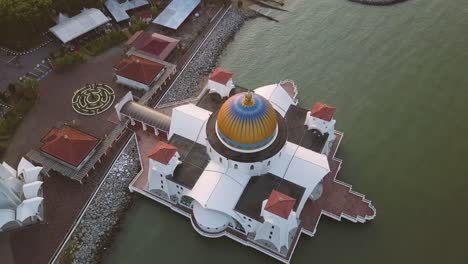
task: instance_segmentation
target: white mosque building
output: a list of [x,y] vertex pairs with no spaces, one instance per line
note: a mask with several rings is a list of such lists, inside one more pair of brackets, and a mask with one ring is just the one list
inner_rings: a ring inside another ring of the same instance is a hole
[[[232,73],[218,69],[210,77],[206,93],[197,104],[186,104],[173,109],[168,134],[168,142],[159,141],[147,156],[149,164],[147,175],[140,175],[146,178],[147,185],[138,187],[135,179],[130,188],[166,205],[190,218],[196,231],[205,237],[219,237],[225,235],[285,262],[289,262],[301,232],[312,235],[322,213],[341,221],[341,216],[354,222],[364,222],[375,217],[375,209],[363,196],[350,191],[346,193],[357,197],[365,214],[345,211],[339,215],[333,212],[326,213],[324,200],[328,200],[325,185],[333,186],[339,166],[331,166],[331,161],[335,165],[334,155],[339,144],[335,130],[334,108],[318,102],[310,111],[297,106],[297,86],[289,80],[255,89],[251,91],[238,88],[232,83]],[[336,204],[337,209],[342,204]]]
[[43,200],[41,187],[43,183],[40,179],[40,173],[43,167],[36,167],[27,160],[22,158],[16,170],[4,162],[0,166],[0,232],[5,231],[42,221],[42,206]]

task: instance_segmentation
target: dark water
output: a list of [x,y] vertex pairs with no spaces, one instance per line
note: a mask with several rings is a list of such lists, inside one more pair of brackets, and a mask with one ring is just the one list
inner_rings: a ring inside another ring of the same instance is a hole
[[[301,237],[292,263],[468,263],[468,138],[468,27],[468,0],[411,0],[407,3],[391,7],[370,7],[353,4],[343,0],[288,0],[288,13],[271,12],[282,23],[276,23],[260,19],[250,22],[241,30],[221,61],[222,66],[235,72],[235,79],[239,84],[253,88],[288,78],[295,80],[299,86],[301,105],[308,108],[318,99],[337,107],[337,128],[346,134],[338,155],[344,162],[339,178],[354,185],[354,189],[367,195],[377,207],[377,219],[365,225],[322,219],[315,238]],[[135,205],[128,213],[123,228],[114,244],[107,263],[271,263],[275,260],[226,238],[211,240],[197,235],[188,220],[147,199],[138,199]]]

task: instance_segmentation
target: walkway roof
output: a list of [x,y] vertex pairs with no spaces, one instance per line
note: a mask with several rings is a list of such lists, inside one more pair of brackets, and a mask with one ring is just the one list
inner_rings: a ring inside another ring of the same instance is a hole
[[66,43],[96,28],[111,20],[106,16],[98,9],[94,8],[88,9],[83,9],[81,13],[73,17],[69,18],[61,14],[58,24],[54,26],[49,29],[52,33],[64,43]]
[[120,2],[116,0],[106,0],[105,5],[116,21],[116,22],[120,22],[126,20],[130,18],[126,11],[127,11],[141,7],[149,4],[147,0],[136,0],[126,1],[122,3],[118,3]]
[[192,12],[199,4],[202,0],[173,0],[159,15],[152,23],[158,24],[172,29],[177,29],[187,18]]
[[165,131],[169,131],[171,121],[170,117],[149,107],[140,104],[135,102],[130,101],[125,104],[122,109],[121,113],[127,116],[129,116],[136,120],[144,123],[160,130]]

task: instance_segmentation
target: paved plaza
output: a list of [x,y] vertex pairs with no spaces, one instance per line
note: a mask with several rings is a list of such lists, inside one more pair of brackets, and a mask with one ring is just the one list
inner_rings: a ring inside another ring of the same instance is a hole
[[52,127],[67,124],[74,126],[81,130],[101,139],[112,130],[115,124],[107,121],[108,117],[113,113],[113,106],[106,111],[96,116],[86,116],[76,113],[72,106],[72,98],[75,91],[89,83],[94,83],[96,82],[108,85],[114,90],[116,103],[129,90],[114,83],[114,76],[113,67],[119,60],[124,53],[123,47],[119,46],[111,49],[105,53],[73,68],[62,72],[52,72],[43,80],[39,83],[39,97],[31,110],[22,122],[14,136],[10,145],[6,152],[4,160],[10,164],[17,164],[22,155],[23,155],[33,148],[38,149],[41,145],[40,140]]

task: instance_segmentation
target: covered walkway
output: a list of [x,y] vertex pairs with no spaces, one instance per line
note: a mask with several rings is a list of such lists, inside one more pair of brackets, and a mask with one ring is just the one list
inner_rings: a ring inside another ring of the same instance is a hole
[[161,137],[166,139],[170,128],[171,121],[170,117],[154,109],[137,102],[133,102],[133,96],[131,92],[124,96],[121,101],[116,104],[115,107],[119,120],[123,121],[124,118],[129,118],[131,127],[137,127]]

